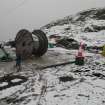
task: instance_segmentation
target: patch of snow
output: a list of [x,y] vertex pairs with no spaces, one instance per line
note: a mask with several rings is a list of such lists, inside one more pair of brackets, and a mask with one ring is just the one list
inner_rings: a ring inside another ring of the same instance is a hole
[[22,80],[20,79],[15,79],[11,80],[11,82],[18,82]]
[[8,88],[4,90],[0,91],[0,99],[7,97],[19,90],[22,90],[24,87],[20,85],[21,86],[16,86],[9,88]]
[[2,82],[1,84],[0,82],[0,87],[2,87],[8,85],[8,83],[6,82]]

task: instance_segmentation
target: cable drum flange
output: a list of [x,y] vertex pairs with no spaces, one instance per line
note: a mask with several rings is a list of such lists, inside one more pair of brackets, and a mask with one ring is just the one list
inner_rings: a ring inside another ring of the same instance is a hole
[[20,56],[24,59],[30,57],[32,55],[33,47],[33,40],[31,32],[27,31],[29,30],[23,29],[21,30],[17,33],[15,40],[16,46],[16,54],[19,55],[17,54],[22,55]]
[[37,50],[33,49],[33,54],[36,56],[41,56],[47,52],[48,46],[48,40],[45,33],[43,31],[39,30],[35,30],[31,33],[34,35],[38,37],[39,41],[39,46]]

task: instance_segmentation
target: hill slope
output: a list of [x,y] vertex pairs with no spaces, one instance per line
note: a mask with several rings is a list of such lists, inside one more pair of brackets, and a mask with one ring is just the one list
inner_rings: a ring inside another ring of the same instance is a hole
[[104,44],[105,42],[105,8],[99,8],[97,9],[93,8],[88,10],[82,11],[80,12],[75,15],[73,15],[65,17],[62,19],[57,20],[52,22],[48,24],[41,28],[47,33],[48,37],[50,35],[57,34],[61,36],[65,36],[72,37],[78,41],[83,40],[89,45],[99,45],[99,46]]

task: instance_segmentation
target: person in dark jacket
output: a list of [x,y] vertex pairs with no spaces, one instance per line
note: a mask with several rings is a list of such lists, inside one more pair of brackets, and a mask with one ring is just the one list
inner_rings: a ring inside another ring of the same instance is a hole
[[16,56],[16,63],[17,71],[20,71],[21,69],[21,60],[22,62],[21,55],[19,54],[17,55]]

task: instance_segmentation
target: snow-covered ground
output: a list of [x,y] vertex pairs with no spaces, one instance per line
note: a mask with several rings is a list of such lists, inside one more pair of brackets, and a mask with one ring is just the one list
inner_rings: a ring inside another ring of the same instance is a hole
[[[37,58],[28,60],[22,63],[22,71],[20,72],[16,72],[16,70],[13,66],[16,62],[0,63],[0,77],[6,76],[7,74],[14,75],[24,76],[28,80],[24,82],[15,86],[12,86],[8,88],[1,90],[0,91],[0,105],[105,105],[105,58],[99,54],[89,53],[90,52],[85,52],[86,57],[85,58],[85,65],[81,66],[75,65],[74,63],[50,68],[43,69],[37,68],[40,66],[48,66],[48,65],[71,61],[74,61],[75,59],[76,50],[68,50],[61,48],[51,48],[53,49],[49,49],[45,56],[41,58]],[[12,80],[12,82],[18,82],[21,80],[17,78],[17,79]],[[3,82],[0,86],[8,85],[8,83],[7,82]]]
[[[78,41],[78,42],[83,41],[89,46],[103,46],[105,43],[105,20],[101,18],[95,19],[97,18],[91,18],[97,15],[96,14],[98,11],[95,10],[93,13],[89,12],[91,10],[87,11],[87,14],[83,12],[83,14],[77,14],[73,16],[71,16],[72,18],[72,20],[69,20],[69,18],[65,19],[67,18],[62,19],[62,21],[58,20],[54,26],[54,22],[49,24],[52,27],[46,27],[48,26],[42,27],[42,29],[47,35],[48,36],[53,35],[57,35],[63,37],[67,37],[72,38]],[[61,25],[59,24],[63,22],[63,21],[67,21],[67,23],[61,24]],[[100,14],[103,15],[103,14],[104,13]],[[83,17],[83,21],[82,19]]]
[[103,46],[105,43],[105,31],[101,31],[99,32],[95,32],[85,33],[79,34],[75,34],[75,38],[74,39],[78,41],[79,43],[79,41],[83,41],[89,46]]
[[[103,46],[105,43],[105,30],[104,30],[97,32],[91,32],[87,33],[81,32],[83,29],[83,27],[75,25],[70,24],[69,26],[68,24],[66,25],[58,26],[54,26],[47,30],[45,28],[44,31],[47,35],[48,36],[53,35],[57,35],[63,37],[67,37],[72,38],[79,42],[82,41],[83,41],[89,46]],[[67,31],[68,30],[65,31],[66,28],[71,28],[71,29]],[[99,23],[96,24],[99,25]]]

